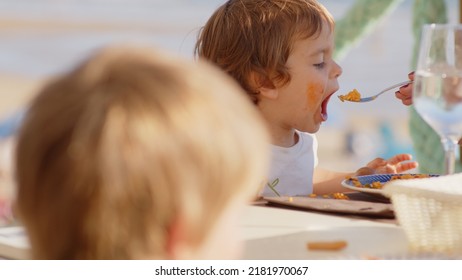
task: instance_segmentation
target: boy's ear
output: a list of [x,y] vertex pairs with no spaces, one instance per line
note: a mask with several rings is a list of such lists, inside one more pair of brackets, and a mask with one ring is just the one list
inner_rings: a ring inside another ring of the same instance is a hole
[[258,90],[259,90],[260,96],[261,96],[268,99],[277,99],[278,95],[278,90],[275,88],[260,87]]
[[264,97],[270,99],[275,99],[278,97],[278,93],[277,89],[272,81],[267,77],[262,76],[261,74],[256,72],[252,72],[251,75],[252,82],[253,82],[256,89],[262,97]]

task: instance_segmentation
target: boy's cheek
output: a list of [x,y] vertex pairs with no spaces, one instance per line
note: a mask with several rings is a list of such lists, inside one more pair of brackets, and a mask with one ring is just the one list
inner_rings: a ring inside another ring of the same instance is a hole
[[307,102],[306,107],[310,109],[312,109],[316,107],[322,97],[322,92],[323,88],[322,85],[309,83],[307,86],[307,92],[306,90]]

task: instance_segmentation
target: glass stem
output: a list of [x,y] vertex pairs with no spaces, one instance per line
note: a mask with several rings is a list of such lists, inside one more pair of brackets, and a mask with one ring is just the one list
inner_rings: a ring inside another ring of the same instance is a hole
[[445,153],[445,161],[444,166],[445,170],[444,171],[446,175],[450,174],[454,174],[455,170],[455,164],[457,148],[457,139],[456,139],[452,137],[444,136],[441,140]]

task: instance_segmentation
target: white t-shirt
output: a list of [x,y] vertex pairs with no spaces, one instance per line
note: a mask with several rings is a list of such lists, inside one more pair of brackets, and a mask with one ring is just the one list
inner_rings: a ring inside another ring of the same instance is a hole
[[265,186],[261,194],[263,196],[278,196],[268,185],[270,183],[280,195],[292,196],[299,195],[307,195],[313,193],[313,177],[314,169],[318,163],[317,151],[318,145],[315,135],[296,131],[299,136],[299,141],[293,146],[288,148],[272,145],[272,156],[270,169],[268,179],[268,184]]

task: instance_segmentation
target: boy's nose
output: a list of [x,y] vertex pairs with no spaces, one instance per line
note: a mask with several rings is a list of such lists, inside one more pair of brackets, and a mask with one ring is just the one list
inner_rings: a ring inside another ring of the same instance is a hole
[[343,70],[340,65],[338,65],[335,61],[334,63],[333,71],[333,75],[336,79],[337,78],[342,74]]

